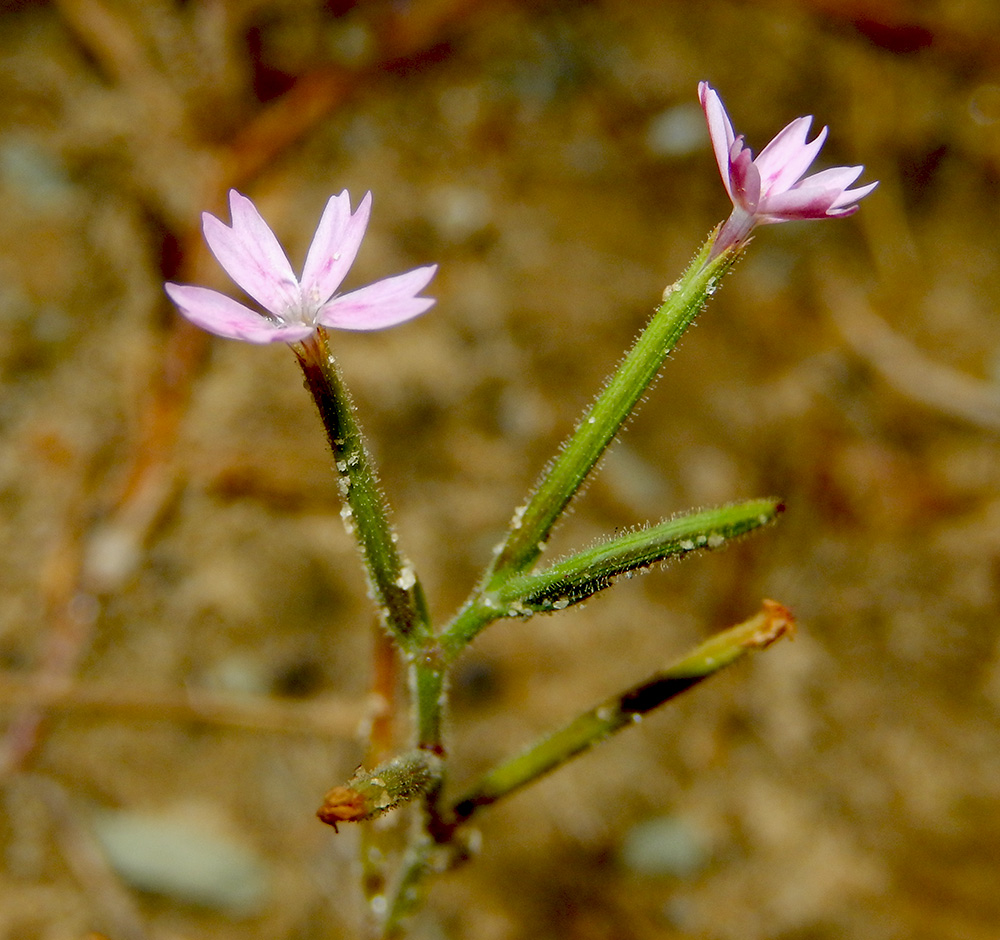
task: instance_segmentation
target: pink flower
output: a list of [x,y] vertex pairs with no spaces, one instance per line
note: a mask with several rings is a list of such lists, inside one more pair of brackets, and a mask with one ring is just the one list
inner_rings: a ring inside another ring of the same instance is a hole
[[852,190],[847,188],[862,174],[863,166],[833,168],[802,178],[822,147],[827,135],[825,126],[810,143],[806,139],[812,120],[811,116],[801,117],[788,124],[754,159],[742,136],[737,136],[718,93],[704,81],[699,86],[699,97],[706,116],[711,141],[724,184],[735,208],[719,232],[712,249],[712,256],[716,256],[726,249],[743,243],[757,225],[800,219],[816,219],[848,216],[858,210],[858,201],[877,187],[877,182]]
[[368,223],[372,194],[366,194],[355,213],[351,212],[348,192],[329,198],[309,249],[301,277],[297,279],[280,244],[250,199],[231,189],[229,198],[232,220],[231,227],[208,213],[203,213],[203,231],[210,250],[235,283],[264,308],[261,313],[217,291],[201,287],[166,283],[165,289],[182,314],[192,322],[216,335],[257,344],[303,341],[320,325],[347,330],[373,330],[396,325],[429,310],[435,300],[416,295],[427,286],[436,271],[436,265],[418,268],[339,296],[335,293],[354,262]]

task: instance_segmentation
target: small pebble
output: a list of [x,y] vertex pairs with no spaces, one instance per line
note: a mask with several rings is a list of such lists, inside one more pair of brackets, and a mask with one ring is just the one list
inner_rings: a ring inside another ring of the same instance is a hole
[[708,149],[709,141],[704,117],[700,108],[695,105],[684,104],[667,109],[651,119],[647,128],[646,145],[649,151],[657,156],[672,157],[682,157]]
[[684,878],[693,877],[709,863],[711,853],[708,837],[695,825],[680,816],[663,816],[646,820],[634,826],[626,835],[619,854],[621,863],[635,874],[650,876],[669,876]]
[[259,911],[265,903],[269,892],[269,873],[265,861],[251,849],[224,834],[199,812],[147,813],[122,810],[99,812],[94,819],[94,830],[111,866],[125,883],[135,888],[177,900],[239,916],[249,916]]

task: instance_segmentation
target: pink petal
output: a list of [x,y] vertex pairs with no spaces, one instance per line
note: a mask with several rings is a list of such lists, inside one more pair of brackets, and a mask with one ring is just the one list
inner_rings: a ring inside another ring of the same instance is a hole
[[849,190],[863,171],[863,167],[835,167],[802,179],[825,141],[828,132],[825,126],[811,142],[807,140],[812,117],[801,117],[786,125],[754,160],[742,137],[735,136],[731,123],[718,95],[706,82],[700,82],[699,97],[708,122],[710,135],[726,188],[734,206],[733,211],[716,235],[709,257],[716,257],[722,252],[743,244],[757,225],[782,222],[795,219],[817,219],[850,215],[858,209],[857,202],[875,189],[877,182]]
[[802,180],[796,188],[845,189],[853,183],[863,172],[864,166],[854,166],[852,167],[836,167],[821,171]]
[[758,210],[762,222],[784,221],[796,219],[816,219],[825,218],[840,194],[839,189],[797,188],[767,198],[761,205]]
[[743,137],[736,138],[731,151],[730,167],[731,187],[731,197],[734,204],[747,212],[752,213],[757,210],[761,192],[761,180],[752,157],[751,151],[743,146]]
[[851,203],[856,203],[873,191],[878,185],[878,180],[872,183],[852,190],[846,190],[834,201],[829,214],[833,214],[832,210],[839,209]]
[[762,200],[758,211],[763,215],[793,219],[822,218],[844,214],[838,210],[856,203],[876,187],[878,182],[851,190],[846,188],[863,172],[863,166],[831,168],[812,175],[790,190]]
[[863,165],[850,167],[835,167],[810,176],[801,182],[800,188],[812,187],[842,190],[841,194],[833,201],[832,208],[838,208],[851,203],[856,203],[867,195],[877,187],[878,181],[852,190],[848,188],[861,174],[864,169]]
[[730,120],[718,94],[707,82],[700,82],[698,87],[700,100],[706,117],[710,138],[725,188],[732,199],[730,179],[730,152],[736,136]]
[[370,192],[365,195],[355,213],[351,214],[349,195],[346,190],[338,196],[330,197],[318,226],[305,261],[301,281],[302,290],[318,304],[324,303],[331,298],[343,280],[355,260],[368,224],[372,198]]
[[851,205],[843,207],[839,207],[835,206],[828,210],[825,217],[828,218],[843,218],[852,215],[859,210],[860,206],[855,203]]
[[826,127],[822,128],[814,140],[806,144],[806,139],[812,118],[808,116],[796,119],[784,128],[761,152],[755,162],[762,179],[762,191],[764,195],[781,193],[791,188],[799,180],[815,159],[825,140],[828,132]]
[[313,327],[301,324],[285,326],[274,323],[246,306],[219,292],[201,287],[166,283],[165,289],[171,299],[186,318],[196,325],[218,336],[258,344],[277,342],[294,342],[304,339],[313,332]]
[[299,300],[297,281],[286,256],[274,235],[250,200],[233,189],[229,194],[233,224],[230,228],[209,213],[203,214],[203,229],[206,240],[213,254],[232,279],[236,283],[267,310],[279,317]]
[[365,287],[333,299],[318,312],[317,321],[326,326],[349,330],[363,331],[380,329],[404,322],[426,311],[435,303],[435,299],[415,296],[426,287],[436,272],[438,265],[430,265],[378,281]]

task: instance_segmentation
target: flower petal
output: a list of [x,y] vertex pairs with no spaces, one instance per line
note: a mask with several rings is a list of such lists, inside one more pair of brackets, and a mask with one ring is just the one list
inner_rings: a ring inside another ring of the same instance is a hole
[[760,222],[766,222],[825,218],[840,195],[839,189],[806,188],[796,188],[770,197],[759,208]]
[[168,283],[164,285],[166,292],[182,314],[194,324],[216,335],[257,344],[276,342],[294,342],[304,339],[313,332],[313,327],[302,324],[283,326],[272,321],[222,293],[202,287]]
[[864,166],[831,168],[812,175],[790,190],[761,200],[758,212],[766,217],[780,216],[784,219],[798,219],[821,218],[843,215],[842,209],[856,203],[876,187],[877,182],[852,190],[847,188],[863,172]]
[[786,125],[754,160],[742,137],[736,136],[718,94],[704,81],[699,86],[699,97],[708,122],[710,135],[726,189],[735,207],[729,218],[718,230],[711,249],[710,258],[744,244],[756,225],[775,223],[796,219],[814,219],[847,216],[858,210],[857,202],[877,187],[875,182],[852,190],[848,188],[861,174],[863,167],[836,167],[803,178],[825,141],[828,131],[824,126],[812,141],[807,140],[813,117],[800,117]]
[[755,162],[761,177],[762,196],[784,192],[794,186],[813,162],[826,139],[828,130],[825,126],[810,143],[805,143],[812,120],[811,115],[797,119],[789,124],[761,151]]
[[333,299],[318,312],[317,321],[326,326],[342,329],[361,331],[380,329],[404,322],[426,311],[435,303],[435,299],[415,296],[430,282],[437,270],[437,265],[430,265],[378,281],[365,287]]
[[860,206],[855,203],[842,207],[833,206],[826,213],[826,218],[843,218],[852,215],[860,209]]
[[878,185],[877,181],[853,190],[847,188],[863,173],[864,166],[850,166],[848,167],[837,167],[822,171],[803,180],[797,188],[814,187],[828,189],[840,189],[843,193],[833,202],[833,207],[840,207],[849,203],[858,201],[872,191]]
[[703,81],[698,86],[700,100],[707,121],[710,138],[725,188],[732,199],[730,175],[730,152],[736,137],[732,124],[718,94],[708,83]]
[[355,213],[351,213],[349,193],[345,190],[338,196],[331,197],[326,206],[309,249],[303,270],[301,284],[302,292],[319,306],[329,300],[338,288],[355,260],[368,224],[372,198],[370,192],[365,195]]
[[734,205],[751,214],[757,211],[761,193],[761,179],[752,157],[751,151],[743,145],[743,137],[736,138],[732,147],[729,165],[731,182],[730,193]]
[[833,214],[833,210],[838,210],[850,203],[856,203],[873,191],[878,185],[878,180],[872,183],[852,190],[845,190],[834,202],[828,214]]
[[829,168],[811,175],[800,181],[795,188],[807,188],[811,187],[826,189],[832,188],[845,189],[859,177],[864,168],[863,166],[843,166]]
[[233,227],[227,226],[220,220],[208,213],[203,213],[203,231],[210,249],[232,280],[270,312],[280,318],[291,307],[299,302],[298,284],[286,255],[272,232],[251,201],[234,189],[229,193]]

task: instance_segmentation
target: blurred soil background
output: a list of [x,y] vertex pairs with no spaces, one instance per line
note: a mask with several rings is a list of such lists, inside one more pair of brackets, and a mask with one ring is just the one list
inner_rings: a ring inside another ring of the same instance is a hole
[[0,854],[0,938],[80,940],[95,930],[115,940],[318,940],[359,936],[355,826],[335,834],[312,817],[325,790],[347,779],[364,755],[358,729],[368,710],[371,616],[317,419],[289,350],[215,340],[181,323],[161,291],[164,278],[231,288],[200,240],[199,212],[223,214],[229,185],[251,195],[299,265],[327,197],[374,191],[373,220],[348,286],[437,261],[433,311],[388,333],[334,335],[406,547],[441,618],[461,602],[528,486],[707,232],[729,212],[695,96],[698,79],[712,81],[755,150],[800,113],[832,128],[818,166],[861,163],[881,185],[852,220],[763,228],[552,542],[552,553],[678,510],[760,495],[782,495],[789,509],[777,526],[728,549],[645,575],[563,615],[493,625],[464,660],[455,680],[453,779],[458,787],[504,755],[775,598],[797,612],[800,636],[754,657],[480,818],[480,855],[436,881],[413,935],[428,940],[636,940],[692,937],[725,940],[993,940],[1000,935],[1000,653],[996,620],[1000,571],[1000,251],[1000,8],[991,0],[910,4],[866,0],[535,3],[420,2],[11,0],[0,5],[0,693],[5,723]]

